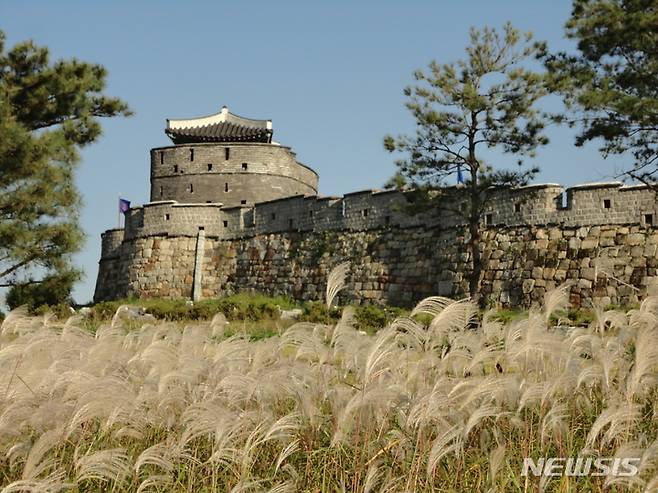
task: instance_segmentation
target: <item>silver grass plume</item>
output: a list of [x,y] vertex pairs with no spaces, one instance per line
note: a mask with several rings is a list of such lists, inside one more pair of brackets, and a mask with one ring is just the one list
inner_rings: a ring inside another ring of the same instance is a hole
[[22,477],[23,480],[30,480],[37,479],[42,473],[53,465],[53,461],[48,459],[44,460],[45,455],[62,440],[64,432],[63,427],[59,427],[45,432],[38,438],[30,450],[24,465]]
[[569,291],[571,287],[571,283],[565,283],[555,289],[547,292],[544,297],[544,302],[543,309],[545,317],[547,321],[553,313],[566,309],[569,305]]
[[379,482],[382,475],[382,473],[379,468],[375,462],[370,464],[370,465],[367,471],[366,477],[363,488],[363,493],[371,493],[375,491],[375,488]]
[[0,493],[57,493],[61,491],[70,490],[72,486],[71,484],[65,482],[66,475],[64,471],[58,469],[53,472],[47,477],[43,479],[23,479],[10,483],[1,490]]
[[337,294],[347,286],[346,279],[350,266],[350,262],[344,262],[333,268],[328,277],[326,291],[326,304],[327,308],[330,308]]
[[414,308],[410,314],[410,317],[420,314],[427,314],[434,317],[446,308],[450,304],[454,303],[454,300],[445,297],[433,296],[421,300]]
[[76,462],[75,466],[77,473],[77,481],[80,482],[87,480],[114,481],[120,483],[122,479],[130,474],[130,461],[124,448],[121,448],[104,450],[80,457]]
[[503,443],[490,452],[489,457],[489,469],[491,485],[491,491],[495,491],[494,487],[496,478],[504,462],[506,450],[505,444]]
[[625,403],[615,406],[611,406],[603,410],[593,424],[586,438],[585,449],[592,449],[595,443],[605,428],[609,426],[608,430],[604,436],[603,442],[609,443],[620,434],[629,429],[641,416],[642,408],[636,404]]
[[462,435],[464,428],[463,423],[457,423],[446,429],[435,439],[432,445],[428,459],[427,468],[427,475],[431,477],[436,469],[442,458],[449,454],[453,453],[457,456],[461,455],[462,447]]

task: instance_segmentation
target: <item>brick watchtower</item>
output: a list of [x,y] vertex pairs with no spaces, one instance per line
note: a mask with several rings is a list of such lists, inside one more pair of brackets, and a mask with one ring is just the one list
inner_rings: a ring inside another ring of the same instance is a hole
[[273,130],[271,121],[248,119],[232,114],[225,105],[219,113],[203,117],[185,120],[168,120],[165,132],[172,140],[173,146],[151,149],[151,201],[175,200],[181,203],[220,203],[227,207],[243,205],[252,206],[256,203],[301,194],[317,194],[318,175],[313,170],[297,161],[295,154],[291,149],[272,141]]

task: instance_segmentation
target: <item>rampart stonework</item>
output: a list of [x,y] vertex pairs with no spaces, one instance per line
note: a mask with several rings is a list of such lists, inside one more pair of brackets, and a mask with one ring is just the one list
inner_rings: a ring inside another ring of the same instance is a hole
[[[196,120],[170,121],[167,131],[176,146],[151,150],[151,202],[128,211],[124,228],[106,231],[102,236],[102,251],[95,295],[95,301],[127,297],[203,298],[245,290],[288,294],[300,299],[321,299],[328,271],[340,261],[351,260],[350,287],[354,301],[408,305],[428,295],[466,296],[469,265],[463,221],[441,208],[413,216],[401,211],[407,195],[396,191],[362,191],[339,197],[317,197],[317,174],[297,161],[292,151],[271,141],[271,122],[243,119],[224,111]],[[658,231],[654,228],[658,215],[656,196],[647,186],[624,186],[620,183],[597,183],[564,189],[558,184],[544,184],[496,192],[483,219],[483,293],[495,304],[528,306],[556,286],[571,281],[571,302],[577,306],[595,303],[627,305],[640,301],[657,275]]]

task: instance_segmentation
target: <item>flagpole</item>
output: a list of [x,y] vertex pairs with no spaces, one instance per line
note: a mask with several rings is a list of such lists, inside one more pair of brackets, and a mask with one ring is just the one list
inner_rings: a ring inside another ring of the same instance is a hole
[[120,202],[121,194],[119,194],[118,197],[117,206],[116,204],[117,210],[117,228],[120,229],[121,227],[120,222],[121,224],[121,217]]

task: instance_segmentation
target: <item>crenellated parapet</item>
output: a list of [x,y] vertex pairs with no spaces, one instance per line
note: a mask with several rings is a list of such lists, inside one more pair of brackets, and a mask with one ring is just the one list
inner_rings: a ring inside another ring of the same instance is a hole
[[101,259],[113,258],[118,256],[125,236],[125,229],[121,228],[106,230],[101,236]]
[[[195,236],[201,228],[207,236],[221,238],[235,238],[283,232],[355,231],[388,228],[424,227],[445,229],[465,224],[465,219],[454,210],[459,210],[458,191],[444,208],[440,204],[433,210],[411,216],[405,209],[409,194],[392,190],[367,190],[348,194],[343,197],[323,197],[312,195],[297,195],[249,205],[226,207],[218,203],[180,203],[176,201],[156,201],[130,210],[126,218],[125,239],[166,234],[170,236]],[[658,214],[655,192],[645,186],[624,186],[620,183],[603,183],[576,186],[566,189],[556,184],[541,184],[497,191],[489,201],[482,219],[483,225],[488,227],[558,225],[573,227],[614,224],[654,224]],[[110,230],[112,241],[118,241],[116,230]]]
[[605,182],[579,185],[565,189],[557,184],[534,185],[503,191],[492,202],[485,215],[485,221],[493,225],[548,225],[581,226],[615,224],[638,224],[651,226],[658,219],[656,193],[646,185],[625,186],[620,182]]

